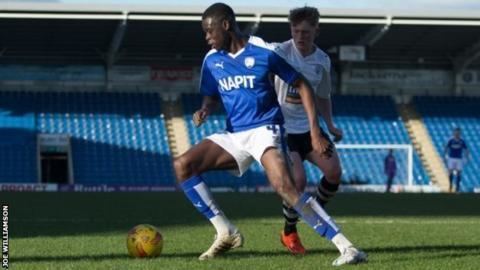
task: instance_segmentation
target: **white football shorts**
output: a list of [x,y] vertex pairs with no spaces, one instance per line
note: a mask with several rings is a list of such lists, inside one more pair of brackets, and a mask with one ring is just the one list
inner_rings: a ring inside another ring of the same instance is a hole
[[454,170],[461,171],[463,168],[463,160],[460,158],[450,158],[450,156],[447,160],[447,165],[449,170]]
[[261,165],[261,158],[267,149],[273,147],[278,149],[285,154],[287,150],[284,128],[280,125],[266,125],[248,130],[233,133],[225,131],[226,132],[212,134],[206,138],[212,141],[223,148],[227,152],[232,155],[238,165],[238,169],[230,170],[231,173],[236,176],[242,176],[254,160],[258,161]]

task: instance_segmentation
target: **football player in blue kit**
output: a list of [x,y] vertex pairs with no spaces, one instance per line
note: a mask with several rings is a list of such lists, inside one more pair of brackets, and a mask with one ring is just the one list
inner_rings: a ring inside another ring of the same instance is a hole
[[309,225],[320,235],[331,241],[340,250],[340,255],[332,265],[354,264],[366,260],[366,255],[355,248],[351,242],[341,233],[339,228],[313,197],[305,193],[299,194],[294,186],[288,164],[283,126],[283,118],[273,84],[272,75],[277,75],[297,89],[304,105],[310,127],[312,148],[328,157],[330,142],[323,137],[318,122],[313,93],[306,80],[268,45],[262,39],[252,36],[244,36],[239,30],[233,10],[227,4],[217,3],[205,9],[202,18],[202,25],[206,40],[212,48],[205,56],[201,72],[200,89],[203,96],[202,107],[194,113],[193,121],[200,126],[221,102],[227,113],[227,128],[225,132],[211,135],[174,160],[174,165],[177,181],[187,197],[192,203],[212,224],[216,230],[216,237],[211,247],[199,256],[200,260],[211,259],[231,249],[243,246],[243,237],[237,228],[227,218],[213,198],[202,176],[205,171],[224,169],[233,170],[238,175],[243,174],[254,160],[261,163],[265,169],[269,182],[281,198],[293,206],[305,221]]
[[468,162],[469,154],[466,142],[461,138],[461,132],[460,128],[455,128],[453,132],[453,137],[450,138],[445,146],[444,153],[446,157],[446,161],[449,172],[449,191],[452,192],[453,188],[453,184],[454,176],[456,176],[456,192],[460,192],[461,174],[464,165],[467,160]]

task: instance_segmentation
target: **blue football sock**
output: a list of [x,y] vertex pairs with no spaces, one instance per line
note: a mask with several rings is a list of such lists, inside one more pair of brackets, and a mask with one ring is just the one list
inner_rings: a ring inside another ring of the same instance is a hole
[[306,222],[308,224],[319,234],[324,237],[330,240],[340,232],[340,230],[329,215],[327,214],[315,199],[315,198],[305,193],[303,193],[297,203],[294,207]]
[[187,197],[197,209],[197,210],[203,214],[206,218],[211,219],[220,214],[221,212],[218,208],[208,188],[200,175],[196,175],[198,176],[193,176],[185,181],[180,185],[182,189]]
[[197,209],[201,213],[210,221],[217,231],[217,235],[231,234],[232,233],[238,231],[234,225],[230,222],[224,214],[219,208],[214,200],[212,195],[208,187],[205,183],[200,175],[189,178],[181,184],[181,187],[187,197]]

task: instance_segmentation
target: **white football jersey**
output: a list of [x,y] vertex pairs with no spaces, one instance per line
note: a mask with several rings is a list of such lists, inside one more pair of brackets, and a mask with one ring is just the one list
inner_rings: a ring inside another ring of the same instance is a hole
[[[331,63],[329,56],[316,46],[315,52],[305,57],[302,56],[295,46],[293,39],[281,43],[275,44],[277,53],[285,59],[307,79],[312,87],[314,94],[322,98],[330,98],[331,88],[331,79],[330,75]],[[298,134],[308,132],[310,129],[306,113],[297,90],[282,80],[277,76],[275,76],[275,88],[285,121],[284,127],[287,133]]]

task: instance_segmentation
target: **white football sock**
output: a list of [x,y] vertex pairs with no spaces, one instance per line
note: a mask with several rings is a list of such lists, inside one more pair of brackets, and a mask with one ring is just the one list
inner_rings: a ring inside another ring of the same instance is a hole
[[331,241],[337,248],[340,252],[341,253],[343,254],[346,249],[354,246],[353,245],[342,233],[341,233],[339,233],[333,237]]
[[213,225],[217,231],[217,235],[225,235],[225,234],[229,235],[235,232],[237,229],[228,219],[223,213],[221,213],[210,219],[210,221]]

